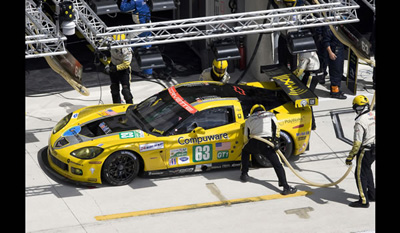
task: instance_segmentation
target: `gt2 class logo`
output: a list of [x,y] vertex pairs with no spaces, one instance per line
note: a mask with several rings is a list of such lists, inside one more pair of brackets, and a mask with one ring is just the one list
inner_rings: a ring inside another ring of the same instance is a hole
[[225,159],[229,158],[229,151],[218,151],[217,154],[217,159]]
[[212,160],[212,144],[205,144],[207,145],[193,146],[193,162],[199,162],[208,161]]

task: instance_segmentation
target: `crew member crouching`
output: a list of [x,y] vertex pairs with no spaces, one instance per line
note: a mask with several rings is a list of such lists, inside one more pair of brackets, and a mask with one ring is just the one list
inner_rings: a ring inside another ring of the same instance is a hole
[[283,186],[283,191],[281,194],[285,195],[289,194],[296,193],[297,189],[288,185],[286,178],[285,171],[282,165],[282,163],[279,157],[276,153],[274,149],[267,144],[254,138],[249,139],[249,135],[259,136],[274,143],[276,148],[279,143],[280,131],[277,119],[273,113],[266,111],[264,106],[259,104],[255,104],[250,111],[250,117],[246,121],[244,131],[244,141],[245,145],[242,151],[241,164],[241,173],[240,180],[244,182],[248,182],[249,158],[250,154],[262,154],[266,156],[273,166],[279,181],[279,186]]

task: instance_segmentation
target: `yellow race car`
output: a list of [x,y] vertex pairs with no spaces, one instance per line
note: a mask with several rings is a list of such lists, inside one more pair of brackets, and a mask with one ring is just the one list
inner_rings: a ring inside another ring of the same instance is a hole
[[[100,105],[84,107],[69,114],[56,124],[49,139],[48,152],[47,156],[51,168],[63,176],[75,181],[94,183],[106,182],[112,185],[124,185],[130,183],[139,173],[147,176],[158,175],[169,175],[198,172],[220,168],[240,167],[241,153],[243,145],[243,130],[245,121],[253,104],[263,104],[266,109],[275,113],[281,128],[281,149],[287,157],[304,153],[308,144],[311,127],[311,114],[309,102],[316,104],[318,98],[306,99],[307,104],[303,104],[296,107],[296,103],[290,99],[288,93],[282,90],[274,81],[270,82],[257,82],[237,85],[218,82],[189,82],[170,87],[136,105],[122,104]],[[254,155],[253,159],[263,165],[266,159],[260,155]]]

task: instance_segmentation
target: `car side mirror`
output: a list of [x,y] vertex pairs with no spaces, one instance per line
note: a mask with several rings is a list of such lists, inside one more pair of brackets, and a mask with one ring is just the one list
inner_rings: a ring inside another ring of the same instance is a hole
[[194,131],[193,129],[191,133],[189,133],[189,136],[193,138],[197,137],[198,134],[205,134],[205,129],[201,127],[198,127],[194,129]]

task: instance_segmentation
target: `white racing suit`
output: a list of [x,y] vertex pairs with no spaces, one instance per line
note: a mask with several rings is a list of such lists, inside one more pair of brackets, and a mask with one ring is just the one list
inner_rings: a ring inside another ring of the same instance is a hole
[[121,103],[121,98],[119,93],[120,91],[120,83],[122,86],[121,92],[124,98],[126,103],[133,103],[133,96],[130,89],[131,70],[131,66],[132,54],[131,48],[120,48],[118,49],[111,49],[110,54],[111,52],[111,62],[108,69],[109,71],[111,82],[111,86],[110,86],[113,103]]
[[316,52],[308,52],[306,53],[301,53],[299,56],[299,63],[298,67],[293,73],[298,77],[300,77],[304,72],[304,75],[302,79],[302,81],[310,90],[314,92],[316,86],[319,80],[319,76],[323,76],[323,71],[320,70],[320,62],[318,56]]
[[283,186],[285,190],[290,188],[287,182],[286,177],[285,171],[282,165],[282,163],[279,157],[276,153],[274,149],[267,144],[263,142],[253,138],[249,139],[248,136],[253,135],[258,136],[275,143],[275,139],[280,137],[280,131],[277,119],[273,113],[265,111],[259,111],[253,113],[246,121],[244,129],[244,141],[245,145],[242,151],[242,156],[241,160],[242,164],[241,168],[242,174],[248,172],[249,168],[249,163],[250,153],[253,157],[257,154],[261,154],[267,158],[271,163],[274,168],[276,174],[279,182],[279,186]]
[[244,143],[246,143],[249,139],[249,134],[256,136],[267,138],[279,138],[280,136],[280,130],[278,126],[278,121],[274,114],[270,112],[264,111],[259,111],[254,113],[247,119],[245,123],[244,134]]
[[375,188],[371,166],[375,159],[375,112],[367,110],[361,114],[355,119],[354,134],[354,139],[353,146],[346,160],[346,164],[351,164],[351,162],[355,156],[357,157],[355,175],[357,188],[359,193],[359,202],[362,204],[369,204],[369,199],[375,200]]
[[[293,72],[298,78],[304,73],[304,75],[302,79],[301,78],[302,83],[306,85],[313,93],[319,81],[320,77],[323,77],[323,72],[321,68],[320,70],[320,62],[318,56],[316,52],[307,52],[305,53],[301,53],[299,56],[299,64],[297,69]],[[312,107],[311,106],[312,116],[312,130],[316,130],[316,125]]]
[[132,59],[132,52],[131,48],[120,48],[116,49],[112,49],[110,50],[111,56],[111,62],[116,66],[117,70],[117,71],[124,70],[130,68],[130,66]]

